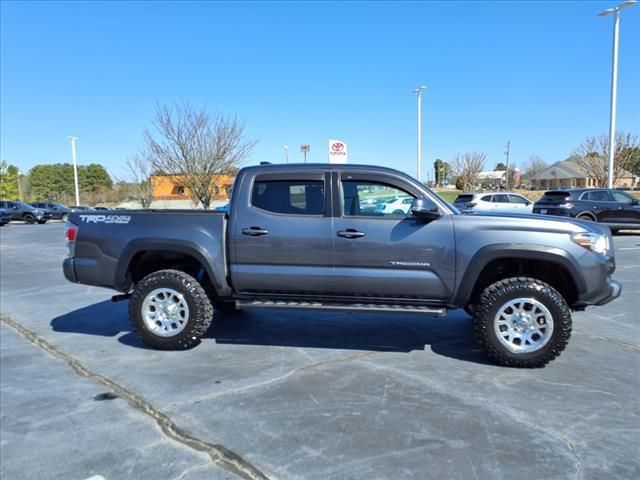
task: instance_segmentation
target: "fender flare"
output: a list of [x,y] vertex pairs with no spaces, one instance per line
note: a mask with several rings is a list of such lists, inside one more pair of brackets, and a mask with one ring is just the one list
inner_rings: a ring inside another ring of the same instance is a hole
[[513,258],[548,261],[560,265],[568,271],[576,286],[579,295],[587,291],[586,282],[579,265],[569,253],[561,248],[526,244],[492,244],[484,247],[477,251],[468,263],[468,267],[461,275],[462,279],[456,291],[452,304],[458,306],[466,305],[472,294],[480,273],[489,263],[495,260]]
[[130,285],[127,279],[127,274],[132,260],[136,254],[146,251],[153,250],[165,252],[171,252],[187,254],[195,258],[205,268],[215,292],[219,295],[224,296],[228,287],[226,283],[220,284],[220,277],[225,278],[225,272],[221,272],[217,277],[213,269],[214,259],[208,251],[200,245],[189,240],[173,239],[143,238],[139,238],[130,242],[125,246],[119,259],[116,269],[114,282],[117,287],[123,291],[126,291]]

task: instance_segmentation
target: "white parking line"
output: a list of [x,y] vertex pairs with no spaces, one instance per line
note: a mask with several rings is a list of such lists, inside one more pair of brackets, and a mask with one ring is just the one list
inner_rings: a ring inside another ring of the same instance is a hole
[[624,250],[640,250],[640,247],[621,247],[619,248],[616,249],[621,251]]

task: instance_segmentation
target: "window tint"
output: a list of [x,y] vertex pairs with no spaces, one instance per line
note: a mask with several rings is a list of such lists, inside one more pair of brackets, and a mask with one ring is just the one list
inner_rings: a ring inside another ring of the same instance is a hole
[[455,203],[462,203],[471,202],[473,199],[473,195],[471,194],[461,194],[459,195],[458,195],[454,202]]
[[528,201],[524,198],[517,195],[509,195],[509,197],[510,203],[521,204],[527,204]]
[[494,195],[493,198],[493,202],[498,203],[509,203],[509,200],[507,195]]
[[324,212],[324,181],[290,180],[285,181],[257,181],[254,183],[251,202],[253,206],[269,212],[284,214],[309,215],[322,215]]
[[396,218],[400,218],[404,217],[410,213],[410,208],[414,197],[408,193],[391,185],[368,181],[342,181],[342,211],[345,216],[374,216]]
[[611,201],[611,200],[607,191],[604,191],[600,190],[598,191],[588,192],[584,195],[583,199],[591,201]]
[[633,198],[626,194],[622,192],[617,191],[613,191],[612,194],[614,201],[622,203],[630,204],[633,203]]

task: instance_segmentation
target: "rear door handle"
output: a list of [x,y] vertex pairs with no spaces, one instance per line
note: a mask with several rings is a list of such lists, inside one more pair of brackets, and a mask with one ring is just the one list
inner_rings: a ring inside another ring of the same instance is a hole
[[266,235],[270,232],[269,231],[256,226],[252,226],[252,227],[242,229],[242,234],[246,235],[257,236]]
[[351,239],[364,237],[366,233],[358,231],[354,229],[345,229],[347,230],[342,230],[337,232],[337,236]]

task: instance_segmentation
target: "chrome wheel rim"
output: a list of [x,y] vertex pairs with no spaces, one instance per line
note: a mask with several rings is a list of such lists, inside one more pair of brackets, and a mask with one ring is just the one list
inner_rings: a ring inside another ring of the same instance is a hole
[[518,353],[531,353],[539,350],[545,346],[551,338],[554,327],[552,315],[546,306],[534,298],[516,298],[505,303],[498,310],[494,318],[494,331],[500,343],[511,352]]
[[142,307],[142,314],[146,327],[155,334],[160,336],[167,337],[175,336],[185,328],[189,318],[189,308],[187,303],[182,294],[175,290],[170,288],[159,288],[150,292],[145,298]]

